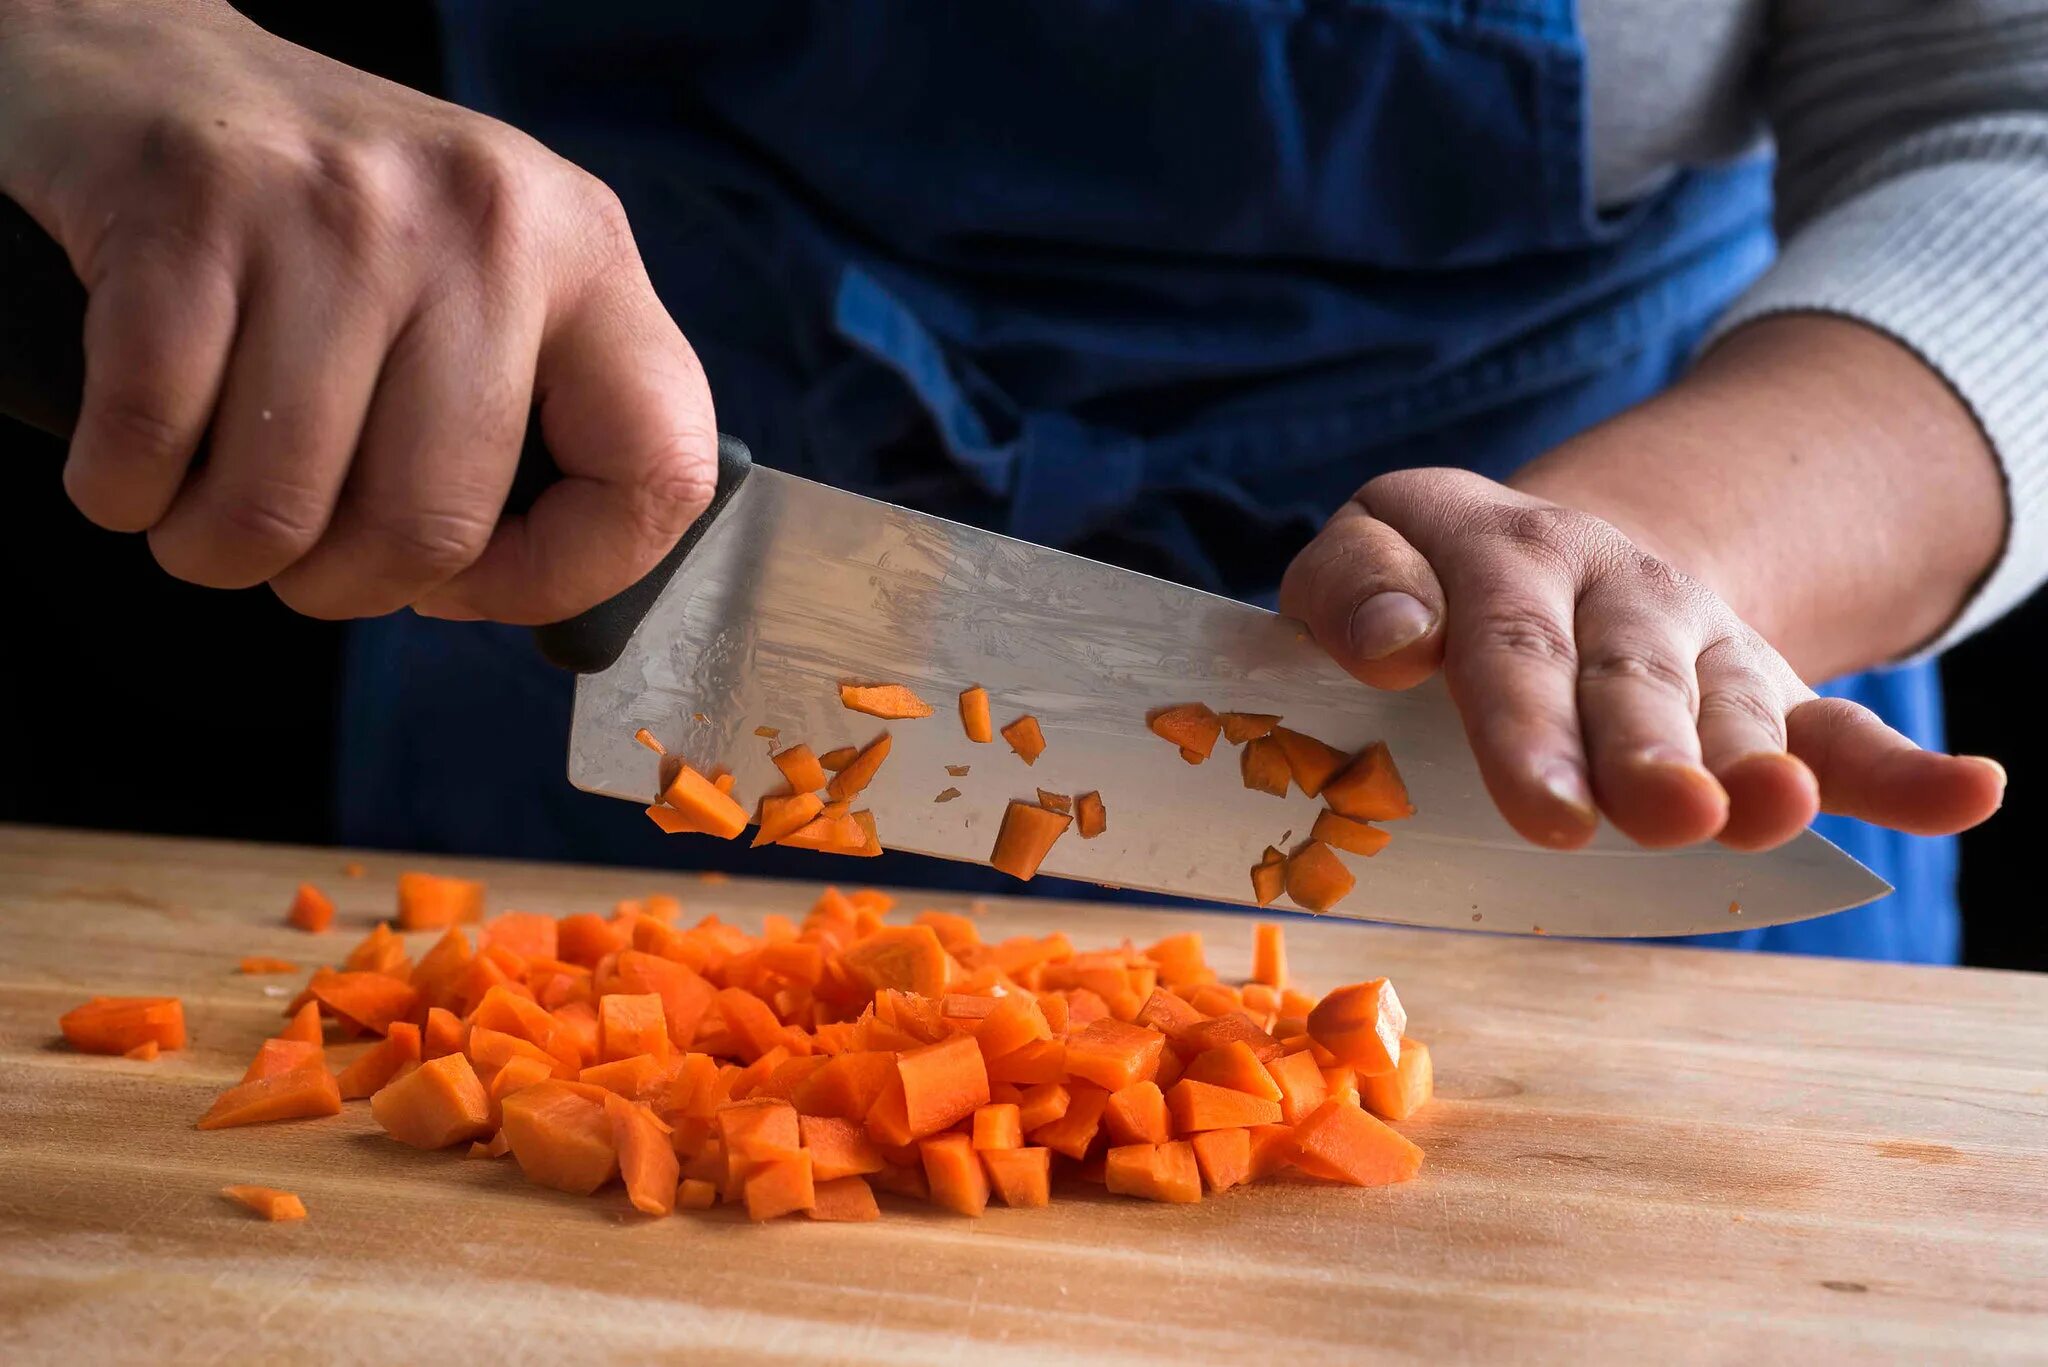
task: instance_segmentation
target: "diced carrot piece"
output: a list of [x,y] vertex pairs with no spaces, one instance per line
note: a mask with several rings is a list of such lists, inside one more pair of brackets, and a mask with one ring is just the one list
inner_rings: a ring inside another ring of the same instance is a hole
[[1092,839],[1106,832],[1106,810],[1098,791],[1090,791],[1079,795],[1074,802],[1078,834],[1084,839]]
[[824,788],[828,780],[824,769],[808,745],[800,743],[781,751],[770,754],[770,759],[781,772],[794,793],[813,792]]
[[371,1112],[377,1123],[395,1139],[416,1148],[435,1149],[486,1137],[491,1133],[489,1097],[465,1055],[448,1054],[403,1073],[371,1096]]
[[1270,1060],[1264,1065],[1279,1094],[1282,1121],[1289,1125],[1297,1124],[1326,1099],[1327,1091],[1323,1076],[1312,1055],[1306,1052],[1297,1052]]
[[1399,1062],[1401,1041],[1408,1017],[1389,981],[1383,978],[1340,987],[1327,994],[1308,1015],[1308,1031],[1313,1040],[1331,1053],[1337,1062],[1356,1068],[1363,1077],[1392,1071]]
[[661,1060],[668,1056],[671,1040],[661,997],[652,993],[640,994],[614,993],[603,997],[598,1001],[599,1021],[598,1059],[603,1063],[645,1055]]
[[870,810],[862,809],[853,811],[849,814],[852,820],[863,829],[866,839],[865,844],[860,851],[861,855],[867,857],[878,857],[884,851],[880,841],[875,819]]
[[666,834],[681,834],[702,833],[692,819],[681,812],[663,805],[655,805],[644,808],[645,815]]
[[1295,784],[1307,797],[1318,797],[1327,782],[1345,766],[1350,757],[1314,738],[1277,725],[1270,734],[1282,749]]
[[1290,1165],[1296,1152],[1295,1130],[1291,1124],[1253,1126],[1249,1131],[1251,1155],[1250,1180],[1259,1180],[1275,1175]]
[[1068,1106],[1060,1118],[1028,1132],[1031,1141],[1077,1160],[1084,1158],[1099,1132],[1109,1093],[1100,1087],[1089,1083],[1076,1081],[1067,1087]]
[[859,685],[841,684],[839,690],[842,705],[847,709],[886,719],[912,719],[928,717],[934,710],[910,689],[900,685]]
[[424,1058],[429,1059],[464,1050],[470,1031],[454,1013],[440,1007],[429,1008],[422,1038],[422,1053]]
[[[291,1020],[276,1038],[298,1040],[318,1045],[322,1043],[323,1036],[318,1005],[308,992],[296,1007],[287,1009]],[[318,970],[315,975],[316,979],[328,970]]]
[[814,1179],[814,1201],[805,1211],[809,1219],[833,1222],[863,1222],[880,1219],[880,1211],[871,1188],[861,1176],[848,1175],[832,1179]]
[[925,1175],[935,1204],[959,1214],[977,1217],[986,1209],[990,1193],[988,1177],[980,1156],[966,1134],[949,1133],[921,1141],[919,1150]]
[[616,954],[631,946],[631,930],[591,913],[579,913],[562,919],[558,926],[558,956],[565,961],[593,968],[608,954]]
[[1284,798],[1288,793],[1292,772],[1286,754],[1278,741],[1268,736],[1253,739],[1244,746],[1240,758],[1241,777],[1244,788]]
[[796,1088],[790,1099],[795,1107],[803,1115],[836,1117],[856,1122],[863,1121],[890,1080],[897,1076],[893,1053],[877,1051],[849,1051],[832,1058]]
[[1200,1172],[1210,1191],[1219,1192],[1250,1180],[1252,1176],[1252,1156],[1251,1131],[1242,1127],[1202,1131],[1194,1135],[1191,1142]]
[[799,1115],[799,1129],[802,1147],[813,1155],[814,1180],[822,1183],[848,1176],[872,1173],[884,1166],[884,1159],[859,1121],[833,1116]]
[[1207,1019],[1176,994],[1165,988],[1155,988],[1139,1011],[1134,1023],[1157,1031],[1171,1039],[1177,1039],[1181,1033]]
[[834,800],[850,800],[864,790],[873,779],[890,752],[892,741],[889,733],[885,732],[858,753],[855,759],[835,774],[827,785],[828,796]]
[[1040,805],[1052,811],[1063,813],[1071,813],[1073,804],[1069,795],[1052,792],[1043,788],[1037,788],[1037,794]]
[[1287,986],[1287,968],[1283,927],[1274,923],[1259,923],[1254,928],[1254,949],[1252,981],[1269,986],[1277,991]]
[[1177,1133],[1188,1134],[1202,1130],[1279,1123],[1282,1109],[1277,1101],[1183,1077],[1167,1095],[1168,1107]]
[[1261,907],[1269,905],[1285,890],[1286,866],[1284,860],[1267,860],[1251,867],[1250,876],[1256,904]]
[[949,970],[946,952],[929,925],[886,927],[866,936],[843,953],[841,963],[853,978],[873,990],[890,989],[933,998],[945,992]]
[[1366,857],[1374,856],[1391,842],[1391,833],[1326,809],[1318,815],[1311,830],[1311,839]]
[[1237,1040],[1215,1049],[1208,1050],[1194,1056],[1184,1068],[1183,1078],[1231,1089],[1276,1102],[1282,1101],[1282,1091],[1268,1070],[1245,1041]]
[[1346,1064],[1321,1068],[1326,1088],[1326,1099],[1335,1098],[1347,1105],[1354,1106],[1362,1105],[1356,1070]]
[[617,1171],[617,1152],[602,1099],[608,1092],[557,1079],[528,1086],[504,1098],[502,1105],[502,1129],[514,1157],[529,1182],[586,1196],[605,1184]]
[[668,753],[665,748],[657,738],[646,728],[642,727],[636,730],[634,734],[635,741],[641,744],[658,756],[664,756]]
[[1013,994],[993,999],[994,1005],[972,1030],[985,1059],[993,1063],[1030,1044],[1049,1042],[1051,1031],[1042,1009],[1033,997]]
[[160,1051],[159,1043],[154,1039],[147,1039],[122,1052],[122,1058],[138,1061],[154,1061],[158,1058]]
[[791,1150],[772,1157],[752,1160],[743,1180],[744,1199],[750,1221],[765,1221],[801,1211],[809,1211],[815,1206],[816,1197],[811,1155],[801,1150]]
[[729,794],[699,772],[684,763],[661,792],[661,803],[684,817],[695,831],[726,839],[737,837],[747,825],[747,812]]
[[1014,1208],[1038,1208],[1050,1205],[1050,1168],[1051,1150],[1043,1147],[1019,1147],[1004,1149],[984,1149],[979,1152],[990,1186],[1005,1205]]
[[789,1103],[777,1100],[738,1101],[721,1108],[716,1116],[719,1135],[728,1157],[728,1163],[742,1162],[764,1154],[771,1155],[800,1148],[801,1142],[800,1118]]
[[868,833],[864,826],[850,814],[832,815],[827,812],[816,817],[774,843],[787,847],[850,855],[863,855],[867,853]]
[[1200,751],[1189,747],[1184,746],[1179,748],[1178,752],[1183,761],[1190,765],[1199,765],[1208,757]]
[[1109,1192],[1173,1203],[1194,1203],[1200,1201],[1202,1183],[1194,1149],[1187,1141],[1164,1143],[1144,1143],[1113,1147],[1106,1153],[1105,1180]]
[[1355,879],[1325,844],[1311,839],[1290,857],[1286,866],[1286,889],[1290,899],[1305,910],[1319,912],[1334,906],[1348,894],[1355,884]]
[[809,824],[822,810],[824,803],[815,793],[803,792],[784,796],[764,796],[760,801],[758,818],[759,828],[751,846],[758,847],[783,839]]
[[977,743],[991,743],[993,738],[989,696],[985,688],[976,685],[959,694],[959,708],[965,734],[970,741]]
[[961,1035],[902,1053],[897,1060],[897,1070],[903,1086],[906,1119],[911,1137],[920,1139],[945,1129],[972,1114],[975,1109],[988,1104],[988,1080],[982,1055],[972,1037]]
[[1328,1099],[1295,1127],[1296,1152],[1292,1163],[1312,1175],[1360,1186],[1381,1186],[1408,1180],[1418,1172],[1424,1156],[1420,1148],[1368,1112]]
[[[669,1063],[667,1057],[659,1059],[649,1054],[640,1054],[585,1067],[577,1075],[577,1081],[597,1086],[630,1100],[642,1100],[653,1093],[669,1074]],[[664,1034],[664,1047],[668,1043]]]
[[1024,1147],[1019,1105],[1012,1103],[991,1103],[974,1110],[972,1120],[972,1145],[977,1150],[1013,1149]]
[[1112,1144],[1121,1145],[1165,1143],[1173,1139],[1163,1092],[1152,1080],[1134,1082],[1110,1095],[1103,1117]]
[[418,1026],[402,1021],[393,1023],[387,1036],[342,1070],[336,1080],[343,1100],[368,1098],[389,1083],[406,1064],[421,1062],[421,1031]]
[[1412,815],[1415,810],[1385,742],[1374,742],[1361,750],[1339,774],[1328,782],[1322,795],[1327,806],[1336,812],[1361,822],[1396,820]]
[[858,756],[859,750],[851,745],[829,750],[819,757],[821,767],[834,774],[840,772]]
[[687,965],[637,950],[628,950],[617,955],[618,990],[635,993],[653,993],[661,998],[672,1044],[679,1050],[687,1050],[699,1026],[714,1002],[717,989]]
[[1054,843],[1071,825],[1072,817],[1029,803],[1013,800],[1007,806],[989,861],[991,866],[1023,881],[1029,881]]
[[186,1045],[186,1030],[181,999],[173,997],[97,997],[65,1013],[58,1021],[63,1035],[72,1048],[85,1053],[120,1054],[151,1040],[164,1050],[178,1050]]
[[696,1178],[685,1178],[679,1184],[674,1203],[676,1208],[694,1210],[711,1209],[718,1201],[718,1188],[713,1182]]
[[215,1129],[280,1120],[339,1114],[343,1106],[336,1082],[323,1063],[316,1060],[280,1074],[235,1085],[221,1094],[196,1126],[201,1129]]
[[332,923],[335,913],[334,902],[311,883],[301,883],[287,912],[287,923],[302,930],[316,933],[326,930]]
[[1195,762],[1208,757],[1212,751],[1221,728],[1221,721],[1217,714],[1205,704],[1195,702],[1159,709],[1148,715],[1147,723],[1150,730],[1185,751],[1191,751],[1199,757]]
[[1433,1092],[1433,1068],[1428,1046],[1418,1041],[1404,1037],[1399,1042],[1399,1056],[1395,1070],[1387,1073],[1359,1076],[1357,1080],[1362,1104],[1376,1115],[1389,1122],[1400,1122],[1411,1116],[1431,1099]]
[[1025,1088],[1019,1101],[1020,1127],[1027,1134],[1064,1117],[1070,1106],[1070,1093],[1064,1085],[1054,1082],[1039,1084]]
[[239,961],[238,972],[245,974],[268,974],[296,972],[300,965],[288,960],[267,956],[246,956]]
[[410,1014],[417,1003],[418,993],[406,983],[378,972],[345,972],[317,977],[309,987],[316,1000],[343,1021],[377,1034],[385,1034],[392,1023]]
[[1279,1056],[1283,1052],[1280,1043],[1241,1010],[1234,1010],[1187,1028],[1174,1038],[1174,1046],[1190,1057],[1212,1049],[1220,1049],[1234,1041],[1242,1041],[1263,1062]]
[[1229,744],[1240,745],[1269,735],[1280,719],[1279,715],[1235,712],[1226,712],[1219,715],[1223,737]]
[[293,1221],[307,1219],[307,1211],[301,1199],[296,1194],[271,1187],[248,1185],[230,1185],[220,1189],[220,1194],[246,1207],[268,1222]]
[[484,907],[485,886],[481,882],[414,871],[399,874],[397,889],[399,927],[403,930],[435,929],[481,919]]
[[636,1210],[651,1216],[666,1216],[673,1210],[678,1185],[680,1164],[663,1125],[646,1106],[608,1092],[602,1102],[629,1200]]
[[392,931],[388,924],[379,922],[372,932],[349,951],[342,966],[345,971],[383,974],[405,980],[410,976],[404,940]]
[[1069,1076],[1091,1082],[1111,1092],[1155,1075],[1165,1038],[1159,1031],[1105,1017],[1068,1036],[1066,1043],[1066,1066]]
[[558,956],[558,923],[556,918],[534,913],[506,911],[486,922],[481,933],[481,949],[486,952],[495,947],[505,949],[527,960],[543,959],[552,960]]
[[1016,754],[1029,766],[1045,751],[1046,743],[1036,717],[1028,714],[1018,718],[1001,728],[1001,733]]
[[324,1066],[325,1057],[322,1045],[295,1039],[271,1038],[263,1042],[239,1081],[246,1083],[274,1077],[311,1064]]

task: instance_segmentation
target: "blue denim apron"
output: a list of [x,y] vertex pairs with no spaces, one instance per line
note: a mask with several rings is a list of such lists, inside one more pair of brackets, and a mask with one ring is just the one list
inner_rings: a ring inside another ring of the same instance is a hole
[[[628,205],[656,286],[705,361],[721,417],[769,465],[1269,605],[1285,563],[1329,512],[1375,472],[1422,464],[1461,465],[1499,479],[1545,449],[1670,384],[1709,322],[1771,259],[1769,165],[1761,159],[1687,174],[1621,214],[1593,208],[1585,143],[1585,61],[1571,0],[1041,0],[1029,5],[837,0],[727,5],[443,0],[455,98],[523,127],[609,181]],[[399,617],[361,625],[352,641],[340,804],[347,838],[368,844],[653,864],[738,859],[709,841],[665,841],[626,807],[570,791],[560,778],[570,682],[541,666],[522,633]],[[1952,847],[1827,818],[1821,828],[1899,886],[1881,905],[1799,926],[1714,938],[1746,946],[1941,962],[1955,957]],[[1934,672],[1921,666],[1836,684],[1928,744],[1940,741]],[[858,876],[987,886],[972,868],[894,857]],[[756,850],[736,866],[817,877],[816,856]]]

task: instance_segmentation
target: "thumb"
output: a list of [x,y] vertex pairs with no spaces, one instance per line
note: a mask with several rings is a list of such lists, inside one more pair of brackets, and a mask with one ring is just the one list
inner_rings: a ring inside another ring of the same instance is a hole
[[1372,517],[1356,500],[1345,504],[1295,558],[1282,578],[1280,611],[1303,622],[1322,646],[1353,676],[1374,687],[1405,690],[1437,672],[1443,657],[1444,596],[1434,572],[1422,555],[1394,528]]

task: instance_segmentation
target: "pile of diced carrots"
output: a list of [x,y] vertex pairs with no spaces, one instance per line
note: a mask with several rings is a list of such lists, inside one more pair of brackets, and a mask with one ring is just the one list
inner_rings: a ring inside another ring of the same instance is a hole
[[[464,1144],[475,1158],[512,1157],[529,1182],[588,1195],[619,1179],[632,1205],[649,1216],[732,1203],[757,1220],[801,1212],[821,1221],[877,1218],[876,1190],[977,1216],[993,1197],[1010,1206],[1045,1206],[1063,1176],[1136,1197],[1181,1203],[1279,1173],[1368,1187],[1416,1174],[1422,1150],[1394,1129],[1432,1095],[1429,1050],[1405,1034],[1405,1012],[1385,979],[1348,985],[1315,1000],[1290,984],[1280,926],[1257,925],[1252,980],[1229,986],[1208,967],[1198,933],[1174,934],[1150,946],[1079,952],[1064,934],[983,942],[972,918],[932,910],[890,925],[886,894],[827,890],[801,921],[769,915],[759,936],[709,918],[683,927],[675,898],[652,897],[562,919],[508,910],[469,932],[484,903],[481,884],[411,873],[400,880],[400,925],[446,929],[415,961],[404,936],[381,924],[334,969],[318,968],[244,1073],[197,1122],[202,1130],[333,1115],[359,1098],[394,1141],[429,1150]],[[65,1035],[83,1051],[125,1053],[184,1045],[183,1013],[175,999],[95,999],[62,1018]],[[276,1219],[288,1194],[253,1187],[228,1193]],[[338,1071],[328,1059],[329,1035],[374,1039]]]

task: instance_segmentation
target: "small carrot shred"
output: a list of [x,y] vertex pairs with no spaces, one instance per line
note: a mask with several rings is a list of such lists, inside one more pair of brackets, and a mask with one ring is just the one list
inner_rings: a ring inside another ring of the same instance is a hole
[[831,773],[839,773],[859,755],[858,747],[848,746],[841,746],[828,751],[819,757],[820,766]]
[[686,764],[681,766],[661,794],[662,804],[679,813],[689,822],[688,829],[727,839],[737,838],[747,824],[747,813],[726,791]]
[[825,788],[828,780],[825,770],[808,745],[799,744],[771,754],[770,758],[788,782],[793,793],[813,792]]
[[1311,838],[1348,852],[1370,857],[1384,849],[1391,840],[1391,833],[1329,809],[1318,814],[1311,831]]
[[156,1039],[146,1039],[122,1052],[122,1057],[137,1061],[154,1061],[159,1057],[160,1047]]
[[1351,1066],[1367,1076],[1390,1072],[1397,1067],[1408,1016],[1390,982],[1383,978],[1340,987],[1325,996],[1308,1015],[1308,1032],[1314,1042],[1330,1052],[1338,1063]]
[[163,997],[96,997],[64,1014],[58,1021],[67,1043],[78,1052],[119,1055],[150,1041],[167,1050],[183,1049],[187,1041],[182,999]]
[[1279,742],[1269,735],[1252,739],[1244,745],[1240,755],[1240,767],[1243,786],[1248,789],[1284,798],[1288,793],[1292,772],[1285,753]]
[[311,883],[302,883],[298,887],[286,917],[287,923],[302,930],[316,933],[327,929],[333,921],[335,909],[331,900]]
[[823,808],[823,802],[811,791],[784,796],[763,796],[757,817],[758,829],[751,846],[758,847],[772,843],[793,834],[817,817]]
[[930,716],[934,709],[908,688],[896,684],[873,685],[840,684],[839,691],[842,706],[850,710],[890,720],[915,719]]
[[1054,843],[1072,823],[1072,817],[1029,803],[1013,800],[1007,806],[989,862],[992,867],[1026,882],[1031,879]]
[[949,764],[944,766],[949,776],[954,777],[963,777],[969,774],[971,766],[965,765],[955,765]]
[[645,727],[635,730],[634,739],[658,756],[664,756],[668,753],[662,743]]
[[1320,794],[1325,784],[1348,763],[1348,756],[1316,739],[1277,725],[1269,734],[1282,751],[1294,782],[1306,796],[1313,798]]
[[359,862],[351,861],[343,865],[342,872],[343,876],[352,879],[358,879],[364,877],[366,872],[365,867]]
[[965,734],[972,743],[991,743],[994,736],[992,728],[989,696],[985,688],[975,685],[959,694],[959,708]]
[[1415,812],[1404,783],[1384,742],[1374,742],[1357,753],[1341,772],[1326,783],[1322,796],[1327,806],[1335,812],[1358,821],[1385,821],[1405,818]]
[[398,881],[398,925],[401,930],[437,929],[456,924],[480,920],[483,915],[485,888],[480,882],[413,871],[400,873]]
[[961,795],[960,790],[955,787],[947,787],[939,792],[933,799],[934,803],[944,803],[958,799]]
[[273,1222],[302,1220],[307,1218],[307,1211],[301,1199],[293,1193],[270,1187],[250,1185],[229,1185],[220,1189],[221,1195],[244,1206],[265,1220]]
[[1263,907],[1273,902],[1285,889],[1286,866],[1284,859],[1272,859],[1268,858],[1251,867],[1250,874],[1254,897],[1258,906]]
[[873,779],[890,752],[892,741],[889,733],[885,732],[858,753],[855,759],[833,776],[827,786],[828,796],[834,800],[849,800],[864,790]]
[[1039,787],[1037,794],[1040,805],[1055,812],[1068,813],[1072,811],[1072,800],[1069,795],[1052,792]]
[[1285,866],[1285,885],[1289,898],[1304,910],[1315,912],[1327,910],[1343,899],[1355,885],[1355,879],[1324,843],[1311,840],[1289,858]]
[[1254,954],[1251,981],[1278,990],[1287,986],[1287,966],[1283,928],[1276,923],[1259,923],[1254,928]]
[[1221,728],[1221,721],[1217,714],[1204,703],[1194,702],[1158,709],[1147,717],[1148,729],[1180,748],[1189,763],[1199,763],[1211,754]]
[[242,958],[239,963],[237,972],[244,974],[258,975],[295,972],[299,970],[299,965],[292,961],[270,956],[255,955]]
[[1223,739],[1234,745],[1240,745],[1269,735],[1281,719],[1279,715],[1236,712],[1225,712],[1219,715]]
[[780,734],[779,728],[763,725],[755,728],[753,734],[758,737],[770,740],[778,738]]
[[1035,764],[1036,759],[1045,751],[1046,744],[1037,719],[1027,714],[1016,719],[1002,728],[1001,733],[1016,754],[1020,756],[1028,766]]
[[1075,800],[1075,811],[1078,833],[1082,839],[1092,839],[1106,832],[1106,810],[1098,792],[1090,791],[1079,795]]

